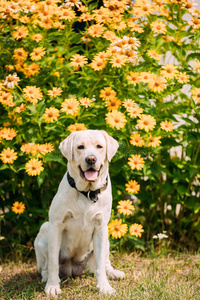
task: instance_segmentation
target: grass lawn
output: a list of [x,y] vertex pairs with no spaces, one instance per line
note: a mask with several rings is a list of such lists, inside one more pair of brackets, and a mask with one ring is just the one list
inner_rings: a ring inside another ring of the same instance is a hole
[[[122,256],[118,254],[114,254],[111,258],[114,266],[126,273],[126,278],[119,281],[112,281],[111,284],[116,290],[117,294],[113,296],[100,295],[96,288],[96,278],[89,275],[85,275],[80,278],[63,278],[61,282],[62,293],[57,299],[83,300],[93,299],[121,299],[146,300],[150,299],[155,300],[196,300],[200,299],[200,255],[181,254],[177,257],[169,256],[158,258],[148,258],[140,257],[135,253],[130,255],[126,254]],[[7,264],[3,264],[0,268],[0,299],[14,299],[49,299],[44,292],[44,284],[41,283],[40,276],[36,270],[36,263],[34,261],[27,263],[17,263],[11,262]]]

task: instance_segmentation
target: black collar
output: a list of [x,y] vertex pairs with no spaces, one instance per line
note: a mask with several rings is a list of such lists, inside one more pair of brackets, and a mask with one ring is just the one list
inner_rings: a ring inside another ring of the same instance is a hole
[[67,174],[67,179],[71,187],[76,189],[77,191],[81,193],[86,197],[88,198],[88,200],[94,203],[96,203],[98,199],[98,194],[99,194],[104,191],[107,187],[108,183],[108,177],[106,178],[106,182],[103,187],[94,191],[92,190],[86,191],[88,192],[84,191],[79,191],[76,187],[75,181],[70,175],[68,171]]

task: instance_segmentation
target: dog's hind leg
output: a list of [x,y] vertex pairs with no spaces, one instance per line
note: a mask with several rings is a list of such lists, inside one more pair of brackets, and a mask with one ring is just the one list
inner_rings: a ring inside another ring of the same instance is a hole
[[46,282],[48,278],[48,222],[47,222],[42,225],[38,234],[35,240],[34,244],[36,257],[37,265],[37,269],[39,273],[41,273],[42,278],[42,282]]

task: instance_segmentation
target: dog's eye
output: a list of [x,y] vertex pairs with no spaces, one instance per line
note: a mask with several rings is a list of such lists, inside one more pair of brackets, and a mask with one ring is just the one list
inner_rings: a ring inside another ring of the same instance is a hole
[[96,147],[99,149],[103,148],[104,147],[98,144]]
[[85,148],[84,145],[81,145],[77,147],[79,150],[80,148],[80,150]]

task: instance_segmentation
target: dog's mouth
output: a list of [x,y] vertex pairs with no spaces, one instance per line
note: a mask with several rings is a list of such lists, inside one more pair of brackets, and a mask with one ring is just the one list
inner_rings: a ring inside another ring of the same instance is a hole
[[101,167],[98,171],[92,168],[87,169],[89,170],[84,171],[82,170],[80,166],[79,166],[81,174],[82,177],[89,181],[93,181],[97,180]]

